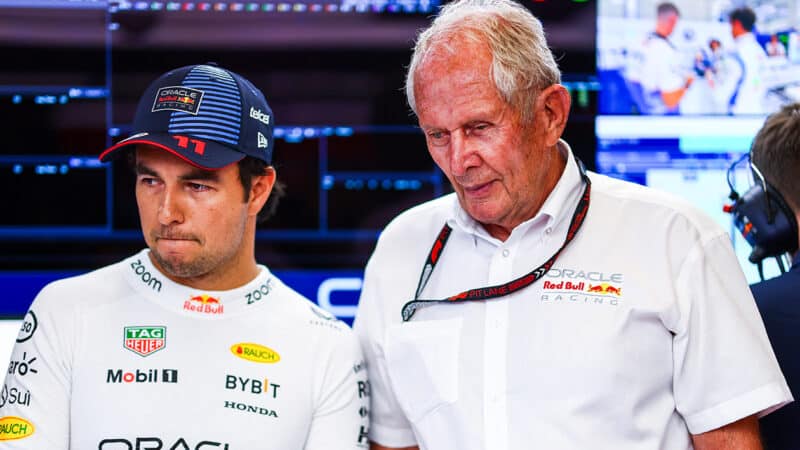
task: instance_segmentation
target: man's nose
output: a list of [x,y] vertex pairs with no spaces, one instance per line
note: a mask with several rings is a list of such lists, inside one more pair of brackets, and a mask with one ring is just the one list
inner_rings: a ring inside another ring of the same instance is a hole
[[161,197],[158,212],[158,220],[163,225],[169,225],[175,223],[181,223],[183,218],[180,193],[176,187],[165,188]]
[[450,167],[452,175],[457,176],[461,176],[465,175],[468,169],[479,165],[480,159],[477,153],[477,148],[470,138],[462,129],[458,129],[451,134],[450,153]]

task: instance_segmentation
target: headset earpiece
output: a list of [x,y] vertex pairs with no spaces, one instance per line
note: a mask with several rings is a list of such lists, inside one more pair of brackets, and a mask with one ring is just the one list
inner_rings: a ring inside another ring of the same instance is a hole
[[798,233],[797,222],[794,214],[780,194],[765,180],[762,184],[758,182],[736,200],[731,209],[735,226],[739,229],[745,239],[753,248],[749,258],[752,263],[757,264],[767,257],[779,257],[787,252],[792,253],[798,249]]

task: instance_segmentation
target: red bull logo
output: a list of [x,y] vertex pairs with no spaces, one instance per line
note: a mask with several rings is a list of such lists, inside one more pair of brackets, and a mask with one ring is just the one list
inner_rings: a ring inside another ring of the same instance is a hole
[[554,282],[545,280],[543,283],[543,290],[575,291],[583,291],[587,283],[582,281],[580,282],[563,281]]
[[616,287],[607,283],[603,283],[595,285],[590,283],[588,289],[587,287],[587,292],[591,293],[602,294],[609,294],[619,296],[621,296],[621,287]]
[[193,296],[184,303],[183,309],[189,311],[207,314],[222,314],[224,310],[224,305],[222,305],[219,299],[205,294]]
[[219,300],[215,298],[205,294],[202,295],[190,297],[190,301],[198,302],[204,304],[220,304]]
[[182,96],[184,97],[178,97],[176,101],[181,103],[190,104],[194,104],[195,102],[195,100],[187,96]]

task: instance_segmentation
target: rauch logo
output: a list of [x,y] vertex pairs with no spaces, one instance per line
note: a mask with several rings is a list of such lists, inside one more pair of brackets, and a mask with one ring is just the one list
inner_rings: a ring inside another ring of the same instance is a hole
[[260,363],[277,363],[280,359],[280,355],[275,351],[265,346],[252,343],[240,343],[232,345],[231,352],[238,357],[250,361]]
[[12,440],[25,438],[31,436],[34,432],[34,426],[28,420],[13,416],[8,416],[0,418],[0,441]]
[[162,349],[165,347],[166,331],[166,327],[162,326],[133,326],[131,327],[124,327],[124,344],[125,348],[141,356],[145,357]]

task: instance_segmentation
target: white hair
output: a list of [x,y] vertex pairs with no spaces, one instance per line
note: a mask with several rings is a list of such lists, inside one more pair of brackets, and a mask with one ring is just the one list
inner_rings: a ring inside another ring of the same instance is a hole
[[518,111],[525,121],[532,120],[534,102],[539,91],[553,84],[560,83],[560,72],[551,51],[548,47],[541,22],[522,6],[512,0],[458,0],[442,7],[440,12],[429,27],[419,34],[406,77],[406,96],[412,111],[417,112],[414,94],[414,75],[429,52],[436,46],[450,48],[449,43],[455,37],[488,44],[492,56],[491,77],[501,98]]

